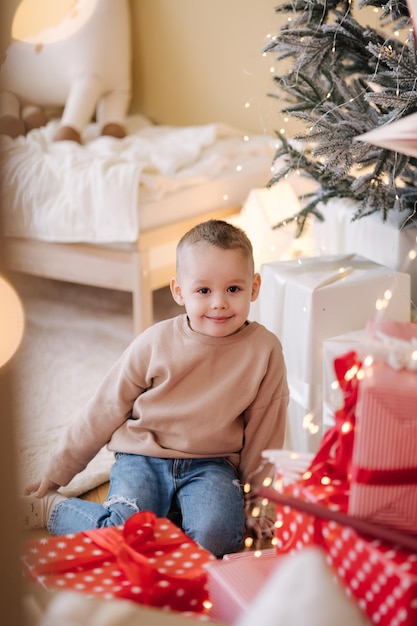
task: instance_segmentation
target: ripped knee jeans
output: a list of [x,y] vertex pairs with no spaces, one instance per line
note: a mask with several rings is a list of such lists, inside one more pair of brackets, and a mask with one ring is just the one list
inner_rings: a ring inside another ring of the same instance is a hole
[[115,453],[115,462],[111,470],[108,496],[103,505],[78,498],[70,498],[57,504],[52,511],[48,523],[48,529],[51,534],[59,535],[91,529],[122,524],[133,514],[140,511],[151,511],[159,517],[174,517],[184,532],[198,543],[219,557],[228,552],[234,552],[242,547],[245,523],[243,491],[235,469],[227,459],[221,457],[198,459],[167,459],[123,453]]

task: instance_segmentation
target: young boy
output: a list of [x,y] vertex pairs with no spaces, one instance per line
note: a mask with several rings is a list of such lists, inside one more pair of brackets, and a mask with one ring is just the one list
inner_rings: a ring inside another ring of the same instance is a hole
[[[281,344],[275,335],[259,324],[247,320],[251,302],[258,297],[261,275],[255,273],[251,243],[242,230],[220,220],[211,220],[198,225],[185,234],[178,244],[176,275],[170,286],[174,300],[185,309],[185,314],[160,322],[142,332],[125,351],[108,373],[92,398],[75,421],[70,424],[58,450],[52,451],[42,477],[26,488],[23,500],[23,516],[26,527],[47,527],[50,533],[57,535],[89,529],[122,524],[135,512],[148,509],[160,517],[179,514],[181,527],[187,535],[219,558],[242,547],[245,527],[258,537],[272,536],[272,522],[264,517],[252,518],[250,506],[245,506],[244,484],[259,486],[270,468],[262,468],[261,452],[265,449],[282,447],[288,400],[286,373]],[[55,490],[66,484],[106,445],[116,455],[111,472],[108,498],[103,505],[77,498],[66,498]]]

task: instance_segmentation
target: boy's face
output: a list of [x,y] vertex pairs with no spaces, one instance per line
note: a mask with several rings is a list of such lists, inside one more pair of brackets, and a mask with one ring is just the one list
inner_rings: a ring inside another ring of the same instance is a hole
[[254,274],[251,262],[246,258],[241,250],[229,249],[223,249],[203,242],[188,247],[181,252],[178,275],[171,280],[171,292],[176,303],[185,308],[190,321],[191,328],[196,332],[214,337],[222,337],[232,334],[240,329],[247,319],[251,302],[257,298],[260,286],[260,274]]

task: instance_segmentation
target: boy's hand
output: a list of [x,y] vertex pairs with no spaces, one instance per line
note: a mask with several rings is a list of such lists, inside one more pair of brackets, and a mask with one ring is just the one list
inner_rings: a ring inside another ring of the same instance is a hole
[[48,479],[45,478],[40,481],[33,483],[29,485],[25,488],[24,493],[26,495],[34,494],[36,497],[41,498],[46,495],[47,492],[51,490],[56,490],[61,486]]
[[246,518],[246,527],[247,531],[257,539],[272,539],[274,536],[274,520],[265,515],[262,515],[258,517],[252,517],[250,516]]

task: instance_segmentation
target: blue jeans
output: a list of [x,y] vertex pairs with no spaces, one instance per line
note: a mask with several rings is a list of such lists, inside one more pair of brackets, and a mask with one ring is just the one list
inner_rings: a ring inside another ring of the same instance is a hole
[[234,467],[225,458],[181,459],[168,459],[121,453],[116,453],[110,476],[110,485],[107,500],[103,505],[78,498],[70,498],[55,505],[48,520],[48,529],[51,534],[58,535],[123,524],[132,514],[141,511],[151,511],[158,517],[171,517],[176,515],[179,520],[178,524],[189,537],[219,558],[228,553],[237,551],[242,547],[245,523],[243,490]]

